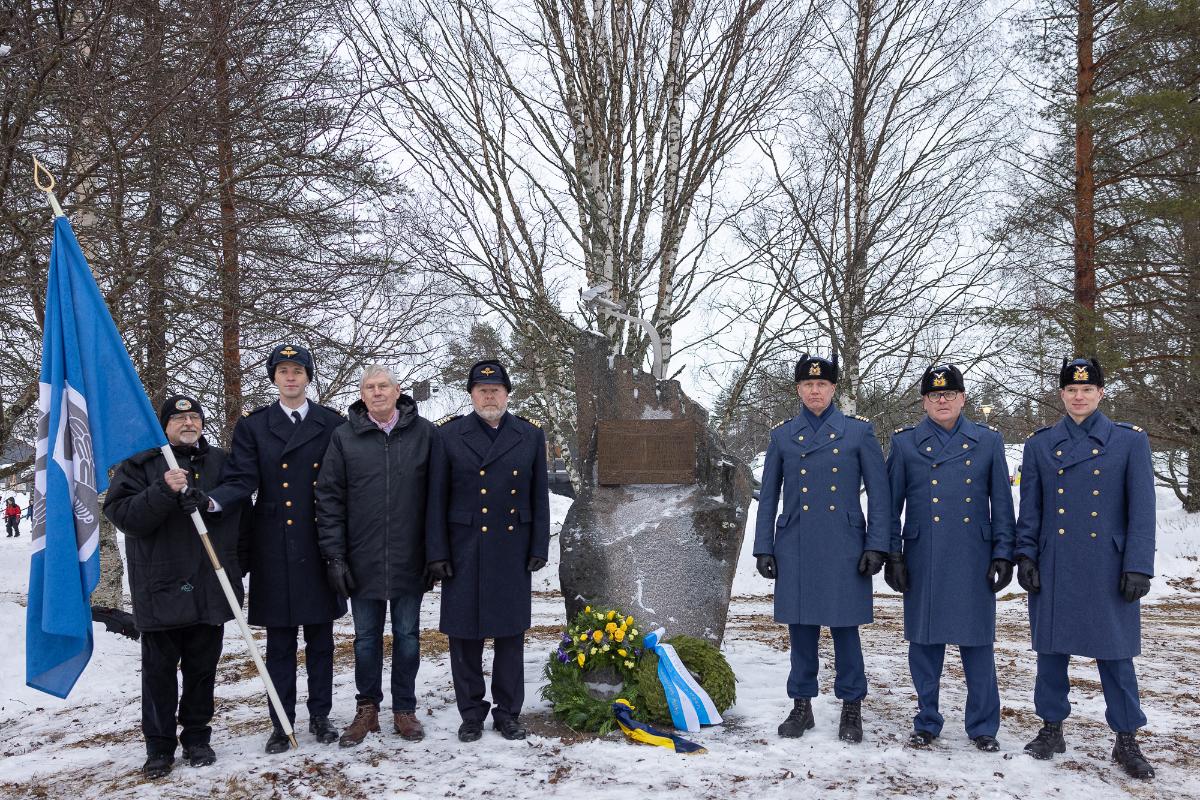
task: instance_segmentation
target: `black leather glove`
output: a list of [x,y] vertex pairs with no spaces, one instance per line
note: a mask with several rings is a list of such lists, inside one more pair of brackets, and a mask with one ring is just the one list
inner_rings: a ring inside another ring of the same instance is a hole
[[775,580],[777,577],[777,565],[774,555],[758,555],[756,558],[756,566],[760,575],[769,580]]
[[1135,572],[1123,572],[1119,584],[1119,590],[1126,601],[1132,603],[1147,595],[1149,591],[1151,579],[1149,575]]
[[1012,562],[1005,559],[993,559],[990,563],[987,575],[988,584],[992,593],[997,593],[1006,587],[1011,582],[1013,575],[1013,566]]
[[1017,578],[1019,585],[1029,593],[1038,593],[1041,587],[1040,582],[1040,576],[1037,563],[1028,557],[1023,556],[1018,558],[1017,569]]
[[190,487],[177,494],[177,502],[182,511],[190,515],[194,511],[198,510],[203,511],[207,511],[209,507],[209,498],[205,492],[200,489],[194,487]]
[[430,572],[428,568],[426,568],[423,573],[424,591],[428,592],[432,591],[438,581]]
[[887,554],[881,551],[869,550],[864,550],[857,567],[859,574],[866,575],[877,575],[883,567],[887,559]]
[[344,559],[340,556],[329,559],[326,564],[327,579],[331,587],[343,598],[349,598],[356,586],[349,568]]
[[454,571],[451,562],[447,560],[431,562],[427,565],[427,573],[436,581],[454,577]]
[[902,551],[887,554],[887,561],[884,575],[886,584],[896,592],[905,593],[909,587],[907,568]]
[[532,556],[528,559],[526,568],[528,572],[532,573],[537,571],[546,566],[546,560],[542,558]]

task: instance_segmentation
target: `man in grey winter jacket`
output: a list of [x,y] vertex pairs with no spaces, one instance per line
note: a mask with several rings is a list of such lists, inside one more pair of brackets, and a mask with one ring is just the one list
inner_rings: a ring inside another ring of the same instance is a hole
[[369,732],[379,732],[378,712],[382,701],[383,625],[390,605],[393,639],[391,690],[394,730],[408,741],[420,741],[425,733],[416,715],[415,680],[419,664],[419,612],[426,581],[424,536],[428,471],[431,447],[438,446],[433,424],[418,415],[415,401],[403,393],[388,368],[368,365],[360,382],[360,399],[348,409],[348,421],[334,431],[317,481],[316,500],[319,545],[331,587],[350,600],[355,629],[356,716],[339,741],[343,747],[359,745]]

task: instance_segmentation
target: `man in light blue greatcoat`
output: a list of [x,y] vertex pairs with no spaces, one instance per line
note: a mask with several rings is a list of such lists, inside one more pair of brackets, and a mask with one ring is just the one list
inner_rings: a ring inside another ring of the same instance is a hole
[[951,363],[929,368],[922,377],[920,390],[927,415],[918,425],[898,429],[893,435],[887,464],[892,498],[892,544],[884,578],[893,589],[903,593],[905,638],[909,641],[909,666],[919,703],[910,745],[927,748],[942,731],[944,720],[937,705],[946,644],[958,645],[967,685],[965,730],[978,749],[989,753],[999,750],[1000,703],[994,657],[996,593],[1012,580],[1015,518],[1001,433],[964,417],[965,387],[961,372]]
[[[832,404],[838,376],[837,361],[803,355],[795,369],[796,388],[804,406],[800,414],[773,429],[767,450],[759,501],[754,548],[759,573],[775,581],[775,621],[788,625],[791,644],[791,669],[786,688],[795,705],[779,730],[779,736],[794,738],[815,725],[810,700],[817,695],[818,643],[821,626],[829,626],[835,649],[835,696],[843,702],[838,738],[852,742],[862,741],[861,702],[868,692],[858,627],[873,621],[871,576],[878,573],[886,561],[890,499],[882,451],[869,420],[844,414]],[[868,516],[864,518],[859,493],[865,483],[868,499]],[[778,507],[782,487],[783,508]]]
[[1027,440],[1024,451],[1017,536],[1018,582],[1028,591],[1032,646],[1038,655],[1034,702],[1044,727],[1024,749],[1039,760],[1065,751],[1062,721],[1070,714],[1068,667],[1071,655],[1096,659],[1106,705],[1106,720],[1117,736],[1112,756],[1133,777],[1150,780],[1155,772],[1140,751],[1135,732],[1147,722],[1140,706],[1133,657],[1140,654],[1140,599],[1149,592],[1155,553],[1155,498],[1149,439],[1141,428],[1127,423],[1114,423],[1097,409],[1104,394],[1104,375],[1098,360],[1081,358],[1062,362],[1059,383],[1066,416],[1054,425],[1038,430]]

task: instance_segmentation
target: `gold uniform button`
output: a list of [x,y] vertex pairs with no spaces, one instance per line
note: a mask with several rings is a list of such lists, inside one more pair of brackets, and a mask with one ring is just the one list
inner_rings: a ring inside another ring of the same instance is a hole
[[972,462],[970,461],[972,460],[968,459],[965,461],[965,465],[970,466]]
[[801,434],[798,438],[799,441],[804,441],[805,437],[802,435]]
[[938,497],[933,497],[932,500],[933,503],[939,503],[940,501]]
[[835,448],[832,450],[833,454],[839,454],[839,449],[837,448]]
[[1097,455],[1099,454],[1099,450],[1097,449],[1093,449],[1092,452],[1093,455]]
[[314,487],[318,484],[316,483],[318,482],[314,481],[313,480],[312,484]]
[[838,468],[836,467],[832,467],[832,471],[833,473],[837,473],[838,472]]
[[282,488],[286,488],[285,489],[289,487],[289,485],[287,482],[283,482],[282,484]]
[[512,474],[513,474],[514,477],[519,475],[517,474],[519,474],[518,470],[513,470]]
[[1096,517],[1098,516],[1098,512],[1096,511],[1091,512],[1091,514],[1092,517]]
[[1065,514],[1065,509],[1063,508],[1058,508],[1057,511],[1060,514]]
[[940,516],[934,516],[933,519],[934,522],[940,522]]
[[281,466],[283,469],[287,469],[288,468],[288,464],[286,463],[282,463]]
[[969,448],[969,444],[965,443],[962,446],[963,449],[967,449]]
[[486,474],[486,470],[481,469],[479,472],[480,477],[481,476],[485,476]]
[[481,495],[486,495],[487,493],[487,489],[482,487],[480,491]]
[[513,509],[510,509],[510,514],[514,514],[516,513],[516,509],[515,508],[511,508]]
[[806,473],[806,469],[801,468],[800,473],[801,475],[805,475]]
[[937,468],[939,465],[936,463],[935,462],[932,466],[933,468]]
[[481,528],[481,532],[485,533],[488,531],[488,527],[486,526],[482,526]]
[[1061,528],[1058,530],[1059,535],[1064,535],[1065,533],[1065,529]]
[[1064,470],[1063,469],[1059,469],[1057,472],[1058,475],[1060,475],[1064,474]]
[[516,495],[517,494],[517,490],[515,488],[510,490],[510,494],[512,495]]
[[972,483],[972,479],[968,478],[965,480],[966,484],[970,484]]
[[931,482],[932,485],[938,485],[938,480],[936,479],[932,479]]
[[834,511],[836,510],[836,506],[834,505],[830,505],[829,508],[830,511]]
[[1062,451],[1061,450],[1057,450],[1055,453],[1056,456],[1060,456],[1062,455]]
[[1057,493],[1059,494],[1063,494],[1065,490],[1061,487],[1057,489]]
[[970,522],[970,518],[968,517],[964,517],[963,520],[964,523],[968,523]]
[[314,462],[313,464],[313,468],[317,470],[320,466],[319,462]]
[[963,498],[966,500],[964,501],[968,503],[972,502],[972,498],[968,496],[969,497]]
[[809,510],[809,506],[807,505],[803,505],[802,508],[803,511],[807,511]]
[[833,433],[832,432],[829,436],[830,439],[832,439],[836,438],[836,435]]
[[1089,534],[1091,538],[1097,538],[1097,533],[1093,532]]
[[802,487],[801,489],[802,493],[806,493],[808,492],[808,488],[806,487]]
[[194,473],[194,477],[195,479],[199,479],[200,478],[200,474],[198,473]]
[[286,524],[289,526],[293,525],[294,523],[292,519],[287,519]]
[[488,511],[487,507],[483,507],[481,510],[482,513],[488,513]]
[[1099,494],[1100,493],[1098,489],[1097,490],[1093,490],[1092,493],[1094,496],[1098,496]]
[[293,505],[292,501],[289,500],[284,502],[286,507],[290,507]]
[[832,492],[836,491],[837,488],[836,485],[831,485],[830,490]]
[[932,451],[932,447],[931,446],[927,446],[926,449],[927,452],[931,452]]
[[1099,469],[1095,469],[1093,472],[1094,475],[1098,475],[1100,474],[1100,470]]
[[514,530],[514,526],[510,525],[508,527],[507,525],[507,530],[510,531],[510,532]]

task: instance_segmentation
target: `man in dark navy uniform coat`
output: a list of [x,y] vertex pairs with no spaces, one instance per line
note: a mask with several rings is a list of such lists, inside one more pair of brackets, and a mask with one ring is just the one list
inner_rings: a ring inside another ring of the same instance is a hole
[[1132,777],[1151,779],[1155,772],[1140,751],[1135,732],[1147,722],[1140,706],[1133,657],[1140,654],[1140,599],[1148,593],[1155,562],[1155,498],[1150,446],[1143,429],[1127,423],[1113,423],[1097,408],[1104,395],[1104,374],[1096,359],[1064,360],[1060,373],[1060,394],[1067,413],[1057,424],[1037,431],[1025,442],[1017,533],[1018,581],[1028,592],[1033,649],[1038,653],[1034,703],[1044,728],[1024,749],[1042,760],[1065,751],[1062,722],[1070,714],[1068,667],[1071,655],[1096,659],[1106,705],[1106,720],[1117,737],[1112,756]]
[[[774,620],[788,625],[791,644],[791,669],[786,688],[795,705],[778,730],[782,737],[798,737],[815,725],[810,700],[817,695],[818,645],[821,625],[829,627],[835,650],[835,696],[843,702],[838,738],[856,743],[862,740],[861,701],[868,692],[858,627],[873,621],[871,576],[878,573],[885,561],[889,542],[890,495],[883,455],[872,425],[864,418],[845,416],[832,402],[838,376],[836,361],[804,355],[796,366],[795,381],[803,406],[801,414],[777,426],[771,433],[763,473],[754,545],[759,573],[775,581]],[[869,513],[864,519],[859,494],[865,483]],[[776,516],[781,489],[784,505]]]
[[[346,613],[346,602],[329,585],[318,545],[314,491],[318,473],[332,433],[345,419],[333,409],[308,401],[304,392],[313,375],[312,355],[299,345],[285,344],[274,348],[267,361],[267,373],[279,390],[279,400],[250,413],[237,422],[220,486],[208,493],[216,508],[245,500],[257,491],[251,542],[248,623],[267,628],[266,666],[290,720],[294,723],[298,632],[303,627],[308,690],[309,729],[323,744],[338,740],[338,733],[328,718],[332,705],[333,652],[333,621]],[[271,707],[273,730],[266,747],[269,753],[284,752],[290,745]]]
[[[458,736],[464,742],[479,740],[490,707],[495,727],[507,739],[522,739],[527,734],[518,719],[524,699],[523,651],[524,633],[531,625],[531,573],[545,567],[549,542],[549,498],[545,435],[539,426],[506,411],[511,384],[503,365],[490,359],[471,366],[467,385],[474,409],[469,415],[440,419],[438,431],[443,447],[431,451],[426,552],[431,577],[442,580],[441,631],[448,636],[456,700],[463,721]],[[482,651],[485,638],[495,640],[491,690],[494,709],[484,698]]]
[[937,707],[946,644],[958,645],[967,685],[965,720],[967,734],[981,751],[997,752],[1000,706],[993,646],[995,635],[995,593],[1008,584],[1012,577],[1015,520],[1003,439],[999,432],[964,417],[965,387],[960,370],[949,363],[927,369],[919,386],[927,416],[917,425],[895,431],[887,463],[892,497],[892,543],[885,578],[892,588],[903,593],[905,638],[909,641],[909,666],[919,703],[910,745],[926,748],[941,732],[944,720]]

